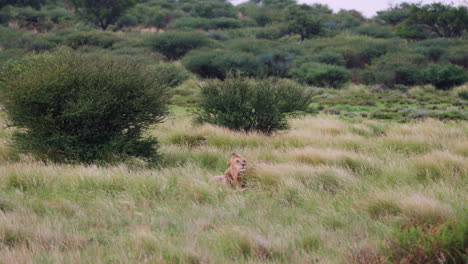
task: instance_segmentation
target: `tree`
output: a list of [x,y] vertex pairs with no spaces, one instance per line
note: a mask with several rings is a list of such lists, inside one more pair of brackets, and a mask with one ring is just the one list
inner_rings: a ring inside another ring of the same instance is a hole
[[301,39],[300,42],[302,42],[307,38],[316,35],[320,34],[322,31],[322,25],[320,21],[310,14],[314,11],[314,8],[310,6],[304,4],[302,5],[298,5],[289,7],[286,15],[287,27],[289,32],[299,34]]
[[116,22],[125,12],[128,9],[134,6],[138,2],[135,0],[72,0],[73,3],[78,13],[85,19],[97,26],[105,30],[112,24]]
[[413,6],[410,17],[407,20],[408,25],[418,26],[419,25],[424,27],[433,33],[438,37],[448,37],[450,38],[463,36],[462,35],[464,31],[468,30],[468,8],[464,6],[455,7],[438,3],[421,6]]
[[377,12],[377,19],[383,20],[385,22],[394,26],[400,23],[409,17],[414,6],[414,4],[406,3],[401,3],[401,4],[393,6],[386,10]]

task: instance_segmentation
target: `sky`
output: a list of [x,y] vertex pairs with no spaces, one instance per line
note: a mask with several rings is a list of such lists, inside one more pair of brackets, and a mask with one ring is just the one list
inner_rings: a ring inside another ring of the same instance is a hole
[[[438,1],[430,0],[408,0],[404,1],[394,0],[363,0],[359,1],[341,0],[298,0],[297,3],[303,3],[312,4],[317,3],[326,4],[335,11],[339,11],[341,9],[355,9],[359,11],[367,17],[371,17],[375,15],[377,11],[386,10],[389,6],[403,2],[409,2],[416,3],[421,2],[425,4],[435,2],[443,2],[448,4],[452,3],[456,5],[468,5],[468,0],[436,0]],[[231,0],[232,3],[235,4],[246,2],[245,0]]]

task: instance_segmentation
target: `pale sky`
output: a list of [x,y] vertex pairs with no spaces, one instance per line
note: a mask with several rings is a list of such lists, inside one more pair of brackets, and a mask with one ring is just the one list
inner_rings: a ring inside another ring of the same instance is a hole
[[[456,5],[468,5],[468,0],[437,0],[439,1],[431,0],[409,0],[405,1],[397,0],[364,0],[360,1],[340,0],[299,0],[296,2],[301,3],[313,4],[316,3],[326,4],[336,12],[342,9],[355,9],[359,11],[367,17],[371,17],[375,15],[377,11],[386,10],[389,6],[403,2],[407,2],[416,3],[421,2],[424,4],[436,2],[443,2],[448,4],[452,3]],[[231,0],[232,3],[235,4],[246,2],[245,0]]]

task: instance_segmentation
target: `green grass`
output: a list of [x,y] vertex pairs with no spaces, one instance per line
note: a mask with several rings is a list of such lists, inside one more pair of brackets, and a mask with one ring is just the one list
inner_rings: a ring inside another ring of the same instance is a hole
[[[464,122],[445,122],[430,120],[402,124],[363,119],[350,122],[327,116],[305,116],[290,121],[291,129],[272,136],[234,132],[209,125],[193,125],[187,107],[171,106],[171,116],[162,124],[148,132],[161,140],[161,150],[165,157],[161,168],[149,169],[138,159],[114,166],[44,164],[33,160],[28,156],[18,154],[6,145],[13,129],[2,127],[0,132],[0,261],[4,263],[24,262],[45,263],[84,262],[228,263],[345,263],[360,263],[415,258],[395,251],[397,244],[387,247],[386,241],[398,241],[409,225],[425,230],[427,224],[438,225],[467,218],[466,191],[468,175],[468,159],[466,153],[468,125]],[[242,192],[209,183],[211,176],[223,174],[228,156],[234,151],[248,158],[250,170],[246,176],[246,190]],[[451,242],[445,230],[443,234],[433,236]],[[451,243],[450,252],[458,252]]]

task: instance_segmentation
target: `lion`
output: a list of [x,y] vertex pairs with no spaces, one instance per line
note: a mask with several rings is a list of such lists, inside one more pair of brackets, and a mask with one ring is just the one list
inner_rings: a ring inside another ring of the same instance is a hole
[[227,163],[229,166],[226,170],[223,176],[216,176],[211,179],[212,182],[217,182],[225,184],[229,184],[233,187],[235,188],[241,185],[242,183],[242,176],[241,174],[245,173],[247,169],[247,161],[245,158],[238,154],[234,153],[232,153],[229,160],[228,159]]

